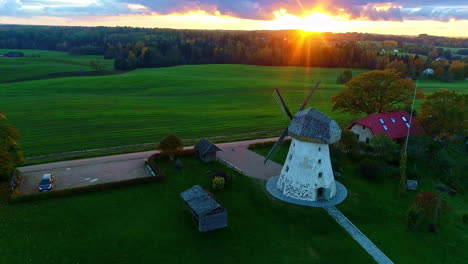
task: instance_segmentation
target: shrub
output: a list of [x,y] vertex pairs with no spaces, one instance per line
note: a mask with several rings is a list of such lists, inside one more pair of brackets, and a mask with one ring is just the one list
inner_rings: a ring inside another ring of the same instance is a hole
[[177,136],[173,134],[169,134],[169,135],[162,139],[157,148],[159,150],[163,153],[167,153],[172,161],[173,159],[177,152],[178,152],[182,151],[184,146],[182,140],[180,140]]
[[212,181],[212,187],[213,189],[218,191],[224,189],[225,181],[226,180],[222,177],[217,177],[219,176],[215,177],[214,177]]
[[365,178],[369,180],[375,180],[379,179],[383,177],[384,173],[383,174],[384,169],[387,165],[378,161],[371,159],[362,159],[359,165],[359,168],[361,175]]
[[462,213],[462,222],[466,224],[467,222],[468,224],[468,213],[464,213],[463,215]]
[[407,228],[411,230],[416,228],[418,226],[422,219],[421,218],[421,212],[419,208],[415,206],[411,206],[407,214],[407,218],[406,225],[407,223]]
[[337,77],[336,83],[339,84],[345,84],[352,79],[352,74],[351,70],[344,70],[344,72]]

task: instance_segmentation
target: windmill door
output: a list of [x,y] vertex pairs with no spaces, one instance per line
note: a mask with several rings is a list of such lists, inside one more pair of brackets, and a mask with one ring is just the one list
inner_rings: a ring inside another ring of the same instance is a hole
[[321,188],[317,189],[317,200],[322,200],[324,197],[324,188]]

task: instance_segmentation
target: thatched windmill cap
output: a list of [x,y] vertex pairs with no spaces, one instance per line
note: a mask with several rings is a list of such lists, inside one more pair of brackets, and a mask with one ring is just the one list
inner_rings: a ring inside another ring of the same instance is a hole
[[341,136],[341,130],[337,123],[333,119],[314,108],[310,108],[305,110],[298,112],[293,118],[288,128],[288,133],[290,136],[302,141],[327,144],[331,144],[338,141]]

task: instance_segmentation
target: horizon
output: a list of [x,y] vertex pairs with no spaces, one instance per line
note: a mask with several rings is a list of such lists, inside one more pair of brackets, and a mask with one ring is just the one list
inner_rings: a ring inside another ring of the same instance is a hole
[[168,3],[164,1],[128,0],[85,0],[81,1],[39,0],[0,0],[0,24],[9,25],[79,26],[87,27],[108,26],[125,26],[134,27],[209,30],[301,30],[307,32],[318,32],[345,33],[350,32],[393,35],[416,36],[422,34],[450,37],[468,37],[463,29],[468,27],[468,5],[455,0],[446,1],[442,4],[428,4],[419,0],[402,1],[360,0],[345,1],[341,0],[312,1],[288,0],[246,0],[233,3],[223,0],[206,0],[200,1],[178,0]]

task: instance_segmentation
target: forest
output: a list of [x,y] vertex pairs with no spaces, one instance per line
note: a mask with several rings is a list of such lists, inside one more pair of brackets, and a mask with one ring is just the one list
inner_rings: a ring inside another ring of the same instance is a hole
[[[274,66],[304,66],[311,67],[384,69],[393,68],[405,76],[416,77],[427,67],[432,67],[436,72],[435,77],[446,81],[468,77],[468,69],[461,54],[452,54],[451,50],[440,47],[462,48],[468,48],[468,39],[439,37],[422,34],[416,37],[354,33],[307,33],[295,30],[265,31],[221,31],[159,29],[120,27],[64,27],[42,26],[0,26],[0,48],[11,49],[42,49],[68,52],[74,55],[103,55],[107,59],[114,59],[115,69],[125,71],[139,68],[162,67],[181,65],[210,64],[240,64]],[[451,62],[445,60],[459,60],[458,70],[452,70]],[[405,52],[396,53],[391,52],[398,49]],[[439,62],[442,56],[446,62]]]

